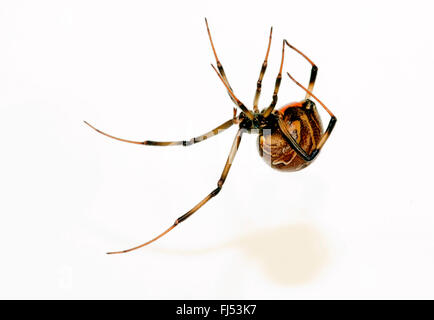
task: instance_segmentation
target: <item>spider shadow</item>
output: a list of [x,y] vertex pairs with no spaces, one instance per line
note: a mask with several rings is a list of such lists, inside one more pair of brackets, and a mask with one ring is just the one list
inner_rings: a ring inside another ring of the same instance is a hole
[[[295,286],[310,282],[316,277],[326,264],[328,259],[328,253],[325,242],[322,235],[314,226],[307,224],[290,224],[274,228],[258,231],[222,244],[218,246],[195,250],[182,251],[176,250],[177,254],[208,254],[219,250],[232,249],[240,249],[248,259],[257,263],[268,278],[278,284],[285,286]],[[164,250],[166,253],[174,250]]]
[[298,285],[312,281],[315,277],[326,264],[328,255],[323,238],[317,229],[310,225],[306,224],[292,224],[261,231],[236,240],[231,244],[241,248],[248,258],[257,262],[268,277],[273,281],[281,285],[290,286]]

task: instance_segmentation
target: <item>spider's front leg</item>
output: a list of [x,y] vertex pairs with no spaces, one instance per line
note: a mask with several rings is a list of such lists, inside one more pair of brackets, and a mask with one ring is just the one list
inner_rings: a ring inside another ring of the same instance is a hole
[[284,60],[285,50],[284,52],[285,46],[285,41],[283,41],[281,62],[279,72],[276,78],[274,90],[271,104],[263,112],[264,119],[265,118],[269,117],[272,112],[277,104],[278,94],[281,82],[282,76],[282,71]]
[[[205,17],[205,20],[207,31],[212,49],[214,54],[218,70],[223,79],[223,81],[227,84],[228,88],[228,93],[232,101],[237,105],[237,103],[234,99],[229,91],[233,91],[226,76],[223,66],[220,61],[217,55],[212,38],[207,19]],[[235,106],[233,109],[234,116],[232,117],[235,119],[237,115],[237,109]]]
[[149,241],[145,243],[135,247],[125,250],[112,252],[108,252],[108,254],[117,254],[129,252],[143,247],[155,241],[163,236],[173,229],[179,224],[187,219],[202,207],[206,203],[212,198],[216,196],[220,192],[228,174],[237,151],[239,146],[244,129],[239,129],[233,143],[228,157],[224,168],[220,178],[217,183],[217,188],[212,191],[202,200],[186,213],[178,218],[171,227],[156,237]]
[[254,99],[253,105],[253,109],[255,112],[259,112],[258,105],[260,94],[261,94],[262,82],[268,63],[268,57],[270,49],[272,37],[272,32],[273,28],[271,26],[270,32],[268,45],[266,55],[260,71],[260,74],[257,83],[257,87]]

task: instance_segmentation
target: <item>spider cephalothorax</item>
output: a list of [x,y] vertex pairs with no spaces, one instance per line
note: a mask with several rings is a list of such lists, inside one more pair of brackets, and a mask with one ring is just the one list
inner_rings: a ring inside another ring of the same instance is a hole
[[253,115],[253,119],[249,119],[243,112],[238,116],[239,126],[241,130],[242,128],[245,132],[252,133],[257,133],[264,129],[269,128],[277,124],[274,118],[275,117],[271,117],[265,118],[262,113],[252,113]]
[[[212,130],[202,135],[189,140],[171,141],[166,142],[145,140],[146,141],[135,141],[118,138],[103,132],[97,129],[86,122],[90,127],[102,134],[114,139],[135,144],[159,146],[173,146],[178,145],[189,146],[216,135],[235,124],[240,125],[238,130],[222,173],[217,183],[217,187],[190,210],[176,220],[171,227],[153,239],[145,243],[127,250],[112,252],[108,253],[124,253],[140,248],[153,242],[167,233],[200,209],[203,205],[220,192],[228,174],[242,138],[243,132],[258,133],[258,149],[261,157],[273,168],[285,171],[294,171],[302,169],[309,165],[317,156],[333,129],[337,119],[330,110],[312,93],[318,69],[314,63],[300,51],[284,40],[282,48],[282,54],[279,72],[276,78],[272,100],[269,106],[263,110],[259,112],[258,103],[261,91],[261,83],[267,67],[267,61],[271,43],[272,32],[271,28],[266,56],[262,65],[258,81],[252,110],[247,109],[243,103],[235,96],[227,78],[222,65],[217,56],[206,19],[205,19],[207,30],[218,69],[212,66],[223,83],[231,99],[236,105],[233,118],[229,120]],[[307,89],[300,84],[288,73],[289,77],[306,92],[305,99],[300,102],[287,104],[279,109],[275,109],[282,77],[282,71],[284,59],[284,51],[286,45],[304,57],[312,65],[309,85]],[[325,132],[324,132],[318,112],[314,103],[310,98],[314,98],[326,111],[332,117]],[[241,109],[241,113],[237,116],[237,108]]]

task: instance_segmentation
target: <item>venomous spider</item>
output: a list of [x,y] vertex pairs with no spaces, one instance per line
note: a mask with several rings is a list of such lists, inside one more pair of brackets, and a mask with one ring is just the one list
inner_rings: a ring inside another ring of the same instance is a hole
[[[207,20],[205,17],[206,27],[211,45],[216,61],[217,69],[211,65],[224,85],[231,99],[235,104],[233,118],[225,122],[216,128],[202,135],[189,140],[179,141],[160,142],[147,140],[143,141],[135,141],[118,138],[97,129],[85,121],[86,124],[101,134],[120,141],[136,144],[158,146],[173,146],[178,145],[189,146],[216,135],[235,124],[239,127],[222,173],[216,188],[190,210],[180,217],[165,231],[149,241],[135,247],[123,251],[108,252],[108,254],[124,253],[141,248],[155,241],[169,232],[196,212],[206,203],[220,192],[226,179],[239,146],[243,133],[258,133],[258,147],[260,156],[273,168],[284,171],[296,171],[307,167],[318,155],[331,133],[337,120],[331,111],[312,93],[317,75],[318,68],[308,57],[285,40],[283,40],[281,61],[279,72],[276,78],[272,100],[269,106],[261,111],[258,107],[258,101],[260,96],[262,80],[267,67],[267,61],[272,38],[272,27],[271,29],[265,58],[261,68],[254,98],[252,110],[247,109],[245,105],[236,97],[229,83],[222,65],[217,55],[212,39]],[[284,61],[284,53],[286,45],[302,56],[312,65],[309,84],[307,89],[299,83],[288,73],[289,78],[307,93],[303,101],[287,104],[279,109],[275,109],[282,77],[282,69]],[[332,118],[324,132],[319,114],[311,97],[319,103]],[[242,110],[237,116],[237,107]]]

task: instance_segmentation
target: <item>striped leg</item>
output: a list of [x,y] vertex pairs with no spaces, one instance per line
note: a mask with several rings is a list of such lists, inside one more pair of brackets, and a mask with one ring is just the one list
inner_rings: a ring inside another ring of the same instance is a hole
[[255,112],[258,112],[258,103],[261,91],[262,81],[264,75],[266,70],[268,61],[268,57],[270,49],[272,37],[272,32],[273,28],[271,27],[268,46],[265,58],[263,63],[261,69],[258,81],[257,82],[257,87],[254,99],[253,108]]
[[163,142],[147,140],[143,141],[134,141],[115,137],[100,130],[89,124],[88,122],[84,121],[87,125],[99,133],[111,138],[117,140],[124,142],[143,145],[162,146],[174,146],[178,145],[187,146],[203,141],[220,133],[234,124],[234,120],[232,119],[227,121],[221,125],[210,131],[202,135],[193,138],[189,140]]
[[217,184],[217,188],[212,191],[202,200],[190,210],[186,213],[178,218],[171,227],[156,237],[149,241],[145,243],[135,247],[125,250],[112,252],[108,252],[108,254],[117,254],[129,252],[138,249],[147,245],[155,241],[163,236],[173,229],[192,215],[202,207],[206,203],[212,198],[216,196],[220,192],[228,174],[237,151],[240,143],[243,131],[242,129],[238,130],[238,131],[233,143],[228,157],[224,168],[220,178]]
[[[216,61],[217,67],[219,71],[221,76],[222,76],[223,80],[227,85],[229,89],[228,88],[228,93],[232,101],[236,104],[238,104],[237,103],[229,92],[229,90],[233,91],[226,76],[224,69],[219,59],[218,58],[213,42],[208,24],[207,20],[205,17],[205,21],[208,34],[211,45]],[[237,108],[234,108],[234,119],[236,118],[237,110]]]
[[[308,88],[307,90],[312,93],[314,86],[318,70],[318,68],[306,55],[296,48],[289,43],[285,40],[286,44],[302,56],[312,65],[310,79],[309,83]],[[305,99],[309,99],[310,97],[310,95],[307,91],[306,95]]]
[[282,77],[282,71],[284,59],[285,40],[283,41],[282,50],[282,54],[281,63],[280,67],[279,72],[276,78],[275,86],[273,94],[272,101],[270,105],[263,113],[264,117],[266,118],[271,114],[275,107],[277,102],[278,96],[278,92],[279,90]]
[[[254,116],[251,111],[247,109],[243,103],[235,96],[233,92],[229,87],[228,85],[224,80],[212,63],[211,65],[220,79],[221,80],[228,91],[232,98],[248,118],[252,120],[254,119]],[[237,119],[233,119],[234,121]]]
[[330,121],[326,130],[315,149],[310,153],[312,154],[307,154],[299,145],[289,132],[288,133],[287,127],[279,117],[279,127],[284,134],[288,139],[291,145],[300,157],[301,157],[306,161],[310,161],[314,160],[329,137],[337,121],[337,119],[331,111],[309,90],[304,87],[298,82],[288,73],[287,73],[290,78],[310,96],[312,96],[326,111],[331,117]]

